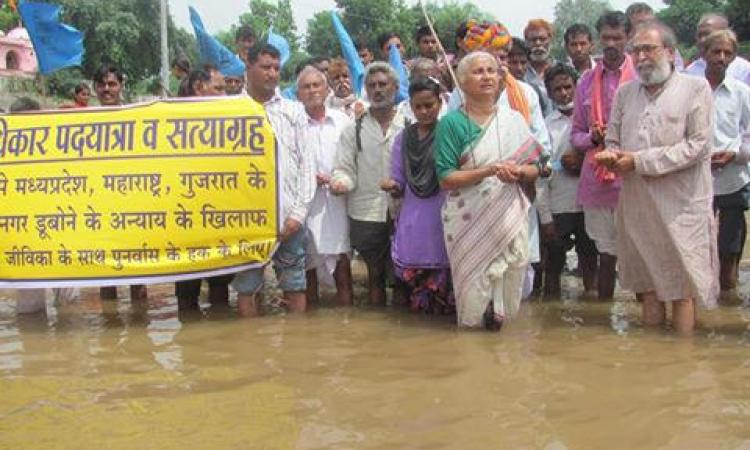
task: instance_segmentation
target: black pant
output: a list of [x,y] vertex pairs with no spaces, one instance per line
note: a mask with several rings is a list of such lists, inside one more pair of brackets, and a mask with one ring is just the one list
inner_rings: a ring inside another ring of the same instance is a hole
[[[175,293],[181,306],[189,306],[187,305],[197,306],[203,279],[193,279],[191,280],[180,281],[175,283]],[[209,286],[209,299],[212,304],[217,303],[224,303],[228,302],[228,286],[235,276],[231,274],[229,275],[223,275],[207,278],[206,280]]]
[[713,204],[715,212],[718,212],[719,223],[718,244],[719,254],[723,256],[741,256],[742,251],[746,238],[747,229],[745,217],[745,212],[748,208],[748,195],[750,192],[747,185],[737,191],[729,194],[715,196]]

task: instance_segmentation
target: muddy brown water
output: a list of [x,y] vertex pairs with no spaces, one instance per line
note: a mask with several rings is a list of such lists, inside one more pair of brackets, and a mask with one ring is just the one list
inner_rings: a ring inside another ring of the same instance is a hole
[[[578,300],[577,280],[568,277],[565,299],[528,302],[519,318],[497,333],[458,331],[449,318],[417,316],[402,310],[322,307],[302,316],[274,314],[258,319],[240,320],[233,310],[204,309],[200,314],[179,317],[170,286],[152,287],[149,302],[99,301],[95,290],[83,290],[79,299],[61,303],[48,300],[47,315],[16,316],[13,291],[3,291],[0,301],[0,449],[551,449],[750,449],[750,309],[737,302],[699,313],[700,327],[693,338],[679,338],[667,330],[648,330],[639,325],[639,306],[623,293],[612,303]],[[743,289],[747,288],[750,274],[743,272]]]

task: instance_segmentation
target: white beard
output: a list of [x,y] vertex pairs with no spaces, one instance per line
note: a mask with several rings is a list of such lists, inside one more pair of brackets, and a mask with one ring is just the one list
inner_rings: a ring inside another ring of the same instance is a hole
[[549,57],[549,51],[545,51],[544,53],[536,53],[532,51],[531,53],[530,51],[529,59],[534,62],[542,62],[546,61]]
[[653,70],[647,73],[642,73],[642,71],[638,70],[639,79],[644,86],[651,86],[663,84],[668,79],[672,72],[672,68],[671,64],[667,58],[663,58],[657,62]]

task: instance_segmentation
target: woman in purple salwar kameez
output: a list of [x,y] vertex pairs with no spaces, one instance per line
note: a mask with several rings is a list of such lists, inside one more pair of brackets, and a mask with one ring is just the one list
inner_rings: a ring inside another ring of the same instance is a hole
[[385,180],[381,187],[395,197],[403,199],[396,223],[392,246],[392,259],[396,276],[408,286],[411,310],[438,313],[452,313],[455,305],[452,292],[448,258],[444,242],[442,222],[440,216],[445,194],[440,189],[434,162],[432,145],[435,127],[441,107],[440,86],[432,79],[424,78],[413,81],[409,90],[411,107],[418,122],[407,127],[394,140],[391,168],[391,179]]

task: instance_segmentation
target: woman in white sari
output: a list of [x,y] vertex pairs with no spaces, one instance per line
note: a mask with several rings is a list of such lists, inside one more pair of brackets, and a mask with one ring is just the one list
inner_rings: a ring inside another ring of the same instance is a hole
[[519,308],[529,253],[528,236],[529,232],[528,211],[530,204],[518,183],[534,181],[538,175],[537,161],[543,149],[533,138],[521,114],[506,107],[495,105],[501,82],[497,61],[487,52],[475,52],[466,56],[458,66],[458,82],[465,97],[464,107],[445,116],[437,126],[435,141],[435,160],[442,188],[450,191],[443,208],[442,217],[456,296],[458,326],[476,327],[483,323],[488,329],[499,330],[504,320],[513,317]]

